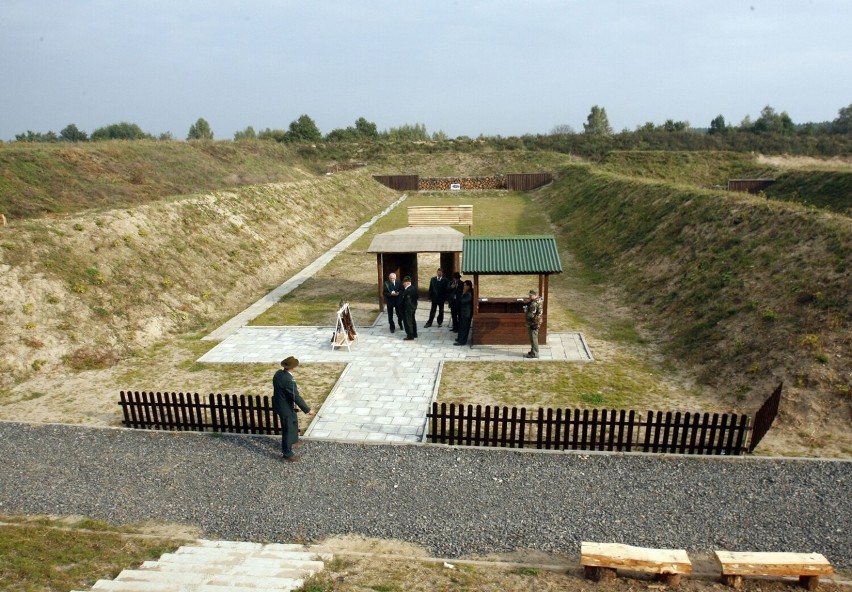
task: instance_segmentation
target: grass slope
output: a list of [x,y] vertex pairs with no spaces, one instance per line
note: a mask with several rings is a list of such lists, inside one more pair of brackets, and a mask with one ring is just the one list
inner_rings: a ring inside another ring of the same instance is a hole
[[397,197],[396,193],[373,181],[367,173],[357,172],[291,183],[257,185],[151,203],[128,210],[88,212],[60,220],[43,219],[20,222],[0,229],[0,336],[0,387],[8,386],[34,372],[43,372],[60,365],[76,370],[106,367],[135,350],[176,334],[191,332],[226,319],[299,270]]
[[11,220],[36,217],[48,214],[65,214],[83,209],[127,207],[170,196],[261,183],[303,180],[314,175],[305,169],[310,166],[287,146],[273,142],[234,142],[111,141],[79,144],[29,144],[13,143],[0,145],[0,211]]
[[787,402],[781,411],[814,417],[847,425],[852,399],[849,377],[852,371],[849,278],[852,249],[852,222],[849,218],[763,198],[722,193],[615,175],[586,166],[574,166],[561,171],[560,179],[541,196],[566,245],[610,284],[623,286],[626,295],[643,318],[663,335],[669,355],[694,366],[700,382],[740,401],[756,404],[782,379],[787,385]]
[[700,187],[726,186],[729,179],[774,176],[775,167],[759,163],[751,154],[719,151],[633,151],[614,151],[607,154],[600,165],[603,170],[641,178],[663,180]]
[[797,202],[829,210],[847,215],[852,214],[852,171],[791,171],[781,174],[776,178],[776,182],[764,190],[765,195],[773,199]]

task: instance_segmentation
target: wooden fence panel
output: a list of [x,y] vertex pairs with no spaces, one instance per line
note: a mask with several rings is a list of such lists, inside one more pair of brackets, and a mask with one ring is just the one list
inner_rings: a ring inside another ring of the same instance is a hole
[[[748,415],[648,411],[644,415],[630,410],[546,409],[531,413],[525,408],[463,405],[434,403],[427,417],[429,426],[428,441],[455,445],[572,450],[638,451],[662,453],[738,455],[746,451],[748,432],[752,432],[750,452],[759,440]],[[123,423],[126,427],[146,429],[208,431],[260,434],[280,434],[280,418],[273,412],[269,397],[213,394],[203,397],[196,393],[185,393],[121,391],[119,403],[122,408]],[[783,385],[779,386],[761,408],[763,430],[768,430],[777,411]]]
[[755,415],[754,425],[748,451],[752,452],[769,430],[777,415],[780,404],[783,381],[764,402]]
[[513,191],[526,191],[538,188],[551,182],[553,179],[552,173],[519,173],[515,174],[506,174],[506,189]]
[[397,191],[417,191],[419,183],[419,175],[374,175],[373,178],[378,182],[388,187]]
[[642,415],[632,410],[582,409],[539,409],[532,414],[525,408],[466,406],[434,402],[429,416],[431,429],[428,438],[429,442],[455,445],[572,450],[635,451],[661,453],[742,455],[750,424],[748,416],[652,411]]

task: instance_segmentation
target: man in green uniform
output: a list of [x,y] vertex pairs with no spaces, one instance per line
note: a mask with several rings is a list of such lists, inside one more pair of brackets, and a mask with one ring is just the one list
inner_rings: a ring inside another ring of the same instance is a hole
[[533,289],[529,291],[527,302],[524,308],[529,337],[531,345],[531,350],[524,356],[527,358],[539,358],[539,353],[538,332],[542,323],[543,307],[543,299],[537,295],[537,291]]
[[291,373],[299,364],[299,360],[293,356],[289,356],[281,362],[282,368],[277,371],[273,378],[273,395],[272,402],[273,410],[280,417],[282,440],[282,451],[285,462],[297,462],[301,456],[292,450],[300,447],[296,405],[303,412],[313,417],[315,413],[300,395],[295,381]]

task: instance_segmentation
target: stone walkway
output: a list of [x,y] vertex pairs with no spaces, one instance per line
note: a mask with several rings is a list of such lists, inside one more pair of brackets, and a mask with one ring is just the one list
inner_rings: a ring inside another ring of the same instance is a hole
[[547,346],[542,346],[539,360],[524,359],[528,346],[454,346],[455,333],[450,332],[447,326],[422,329],[428,317],[428,306],[421,305],[417,312],[418,340],[411,342],[403,341],[404,333],[400,330],[391,335],[384,314],[380,315],[373,326],[358,328],[359,333],[351,348],[332,348],[333,327],[267,327],[246,325],[307,280],[360,237],[379,219],[405,200],[404,194],[398,200],[290,279],[204,338],[222,341],[197,361],[207,363],[276,363],[292,354],[304,363],[347,363],[346,368],[304,435],[309,438],[364,442],[422,442],[425,437],[427,414],[436,395],[443,361],[516,361],[520,363],[537,363],[543,361],[591,361],[592,357],[584,338],[580,333],[548,333]]
[[331,347],[332,327],[272,327],[250,326],[242,327],[198,360],[205,363],[275,363],[292,354],[304,363],[348,363],[342,374],[305,434],[308,438],[366,442],[422,442],[425,435],[426,415],[436,394],[443,361],[515,361],[519,363],[540,363],[548,361],[589,361],[593,358],[581,333],[548,333],[547,345],[541,347],[540,360],[524,359],[528,346],[453,346],[455,335],[447,326],[422,329],[428,315],[428,306],[418,308],[418,340],[403,341],[404,333],[399,330],[391,335],[384,314],[370,327],[357,327],[358,335],[350,350]]

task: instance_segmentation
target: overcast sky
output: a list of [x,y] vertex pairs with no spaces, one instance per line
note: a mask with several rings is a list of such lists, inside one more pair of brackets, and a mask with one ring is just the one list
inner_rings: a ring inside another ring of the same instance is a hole
[[208,120],[217,139],[228,139],[247,126],[284,129],[303,113],[312,117],[323,133],[351,125],[362,115],[381,129],[422,122],[430,133],[441,130],[450,136],[548,134],[556,124],[568,124],[580,132],[592,105],[604,106],[614,130],[631,129],[648,121],[682,120],[703,128],[719,113],[731,124],[748,115],[755,119],[766,104],[789,114],[795,123],[836,119],[839,108],[852,104],[852,0],[395,0],[200,0],[0,0],[0,139],[9,140],[25,130],[58,132],[71,122],[86,132],[119,121],[134,122],[153,135],[168,131],[181,140],[199,116]]

